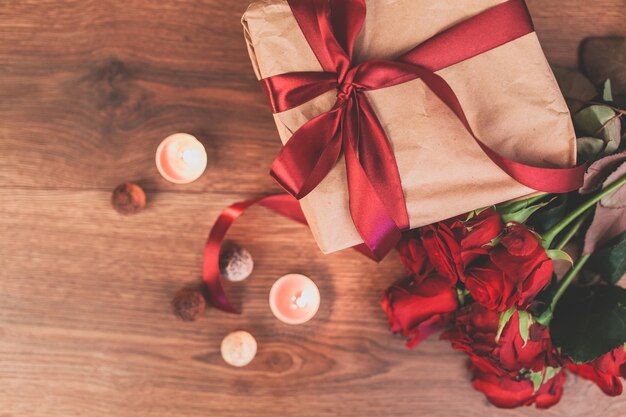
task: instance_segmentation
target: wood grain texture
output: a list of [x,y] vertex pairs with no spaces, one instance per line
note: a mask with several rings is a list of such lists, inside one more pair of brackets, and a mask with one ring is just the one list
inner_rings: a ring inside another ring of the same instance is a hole
[[[255,275],[241,284],[228,285],[236,305],[244,306],[243,316],[232,316],[211,310],[197,323],[180,323],[170,314],[169,299],[180,286],[199,279],[202,245],[212,222],[225,204],[276,189],[266,172],[280,146],[273,122],[251,70],[238,22],[248,0],[217,1],[7,0],[0,4],[0,365],[0,417],[12,416],[316,416],[517,416],[540,415],[534,408],[504,412],[491,407],[470,385],[464,356],[452,351],[446,343],[430,339],[415,351],[406,350],[401,339],[390,335],[378,303],[381,290],[403,273],[394,256],[377,266],[349,251],[329,256],[320,255],[307,230],[261,209],[252,209],[228,236],[251,250],[256,262]],[[625,0],[528,0],[548,57],[555,63],[574,65],[578,41],[587,35],[626,34]],[[206,174],[192,185],[174,186],[161,179],[152,161],[159,140],[178,130],[198,135],[208,149],[210,166]],[[285,326],[273,318],[266,302],[270,287],[276,277],[293,271],[307,274],[319,283],[323,302],[316,319],[302,326]],[[624,416],[625,398],[607,398],[593,385],[570,376],[563,401],[543,416]],[[246,369],[229,368],[220,358],[219,345],[224,335],[240,328],[254,333],[259,343],[258,358]],[[110,193],[119,182],[138,181],[148,192],[148,208],[138,216],[122,217],[110,208]]]

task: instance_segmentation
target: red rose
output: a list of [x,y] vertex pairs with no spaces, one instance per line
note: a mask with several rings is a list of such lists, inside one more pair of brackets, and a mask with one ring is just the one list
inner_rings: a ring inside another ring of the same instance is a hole
[[528,377],[528,371],[543,372],[547,367],[560,368],[561,362],[551,342],[548,329],[536,323],[530,324],[528,340],[524,342],[519,329],[519,313],[514,313],[502,332],[500,338],[496,343],[496,337],[500,316],[497,312],[485,308],[477,303],[473,303],[460,310],[456,316],[454,329],[444,334],[442,338],[451,340],[453,348],[468,353],[472,363],[473,375],[473,386],[485,394],[490,402],[499,407],[506,408],[535,404],[540,408],[546,408],[558,402],[561,397],[564,373],[560,372],[554,377],[543,383],[537,392]]
[[419,282],[433,271],[433,267],[428,258],[423,245],[418,235],[413,232],[405,233],[396,248],[400,256],[401,261],[409,273],[415,276]]
[[452,229],[444,221],[436,224],[425,226],[421,228],[421,239],[429,259],[436,270],[441,276],[446,278],[451,283],[455,284],[458,278],[463,275],[464,267],[461,260],[461,247]]
[[612,351],[590,362],[583,364],[568,364],[568,369],[584,378],[595,382],[604,393],[610,396],[616,396],[622,394],[622,384],[619,377],[626,378],[626,351],[624,346],[620,346]]
[[539,243],[538,237],[524,226],[520,224],[515,224],[507,228],[505,235],[502,239],[498,248],[494,249],[490,256],[493,263],[504,271],[516,284],[516,303],[519,308],[526,308],[539,292],[550,282],[553,271],[553,264],[545,250]]
[[466,287],[474,299],[485,307],[499,311],[505,311],[515,305],[519,309],[526,309],[539,292],[550,282],[553,271],[553,265],[545,250],[539,243],[538,237],[521,224],[515,224],[506,228],[505,234],[499,243],[489,254],[488,258],[466,271]]
[[547,381],[546,380],[535,393],[533,384],[530,380],[497,375],[492,373],[475,370],[473,377],[473,385],[476,390],[483,392],[489,401],[496,406],[500,408],[513,408],[535,404],[537,408],[545,409],[558,403],[563,393],[563,386],[565,379],[565,372],[561,371]]
[[414,347],[431,334],[447,325],[449,318],[449,314],[457,309],[458,303],[456,288],[449,283],[447,279],[434,275],[432,275],[418,282],[412,278],[407,278],[396,283],[383,294],[382,307],[387,315],[392,332],[401,334],[406,337],[411,337],[406,346]]
[[491,248],[488,244],[502,233],[502,223],[499,215],[492,209],[487,209],[467,221],[455,219],[426,226],[422,228],[422,241],[430,261],[438,273],[454,282],[458,279],[465,280],[464,271],[471,262],[481,255],[487,254]]
[[486,246],[499,236],[503,230],[503,225],[500,216],[491,208],[483,211],[479,214],[465,222],[457,222],[452,228],[460,227],[462,231],[461,248],[461,255],[463,264],[467,266],[480,255],[488,253],[492,246]]
[[498,343],[496,339],[500,314],[487,309],[476,303],[474,303],[459,310],[455,320],[455,328],[443,335],[443,338],[451,340],[453,348],[468,353],[474,366],[483,372],[492,373],[503,376],[517,377],[522,370],[542,371],[546,366],[561,367],[561,362],[552,345],[548,329],[536,323],[530,324],[528,341],[524,342],[519,330],[519,313],[514,313],[502,332]]
[[514,287],[514,283],[510,281],[503,271],[494,265],[491,261],[487,261],[484,265],[480,265],[470,268],[466,273],[466,288],[476,302],[490,310],[501,311],[508,310],[512,305],[514,301],[512,297]]

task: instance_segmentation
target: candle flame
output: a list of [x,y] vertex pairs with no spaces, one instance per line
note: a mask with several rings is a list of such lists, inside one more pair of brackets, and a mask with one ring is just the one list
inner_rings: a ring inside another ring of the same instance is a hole
[[195,150],[191,149],[186,149],[182,151],[181,155],[181,159],[188,165],[192,167],[197,167],[201,165],[202,163],[202,158],[199,152]]
[[308,307],[309,303],[311,300],[311,295],[309,291],[304,290],[304,291],[298,294],[291,297],[291,309],[303,309],[307,307]]

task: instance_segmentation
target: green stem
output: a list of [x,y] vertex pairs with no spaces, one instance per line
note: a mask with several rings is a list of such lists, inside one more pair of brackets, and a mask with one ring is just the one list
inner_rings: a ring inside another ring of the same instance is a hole
[[588,218],[594,213],[594,209],[589,209],[581,216],[567,232],[555,247],[558,250],[562,250],[570,241],[576,234],[580,229]]
[[540,201],[546,198],[550,194],[544,193],[527,199],[504,204],[499,206],[501,208],[506,208],[508,212],[514,212],[531,206],[535,203]]
[[595,204],[605,197],[613,193],[626,183],[626,174],[604,189],[597,193],[558,223],[543,235],[544,242],[543,245],[545,248],[549,248],[556,236],[560,233],[580,216],[584,214],[589,209],[595,206]]
[[551,194],[545,193],[543,193],[525,200],[526,206],[527,207],[529,207],[533,205],[533,204],[542,200],[549,196]]
[[589,259],[591,255],[584,255],[578,259],[572,268],[563,278],[559,283],[557,290],[551,302],[550,309],[551,313],[554,311],[559,300],[574,279],[579,273]]

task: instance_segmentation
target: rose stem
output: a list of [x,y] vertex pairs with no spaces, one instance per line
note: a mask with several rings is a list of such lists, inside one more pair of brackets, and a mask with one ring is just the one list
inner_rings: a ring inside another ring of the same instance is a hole
[[516,202],[501,205],[500,207],[508,209],[512,212],[532,206],[533,204],[542,200],[551,194],[543,193],[542,194],[532,197],[525,200],[515,201]]
[[544,242],[543,246],[548,249],[557,235],[563,231],[566,227],[593,206],[603,198],[613,193],[626,183],[626,175],[624,175],[604,189],[599,192],[576,209],[543,235]]
[[584,255],[578,259],[572,268],[563,278],[560,282],[558,286],[557,290],[551,302],[550,307],[550,311],[554,312],[556,306],[559,300],[574,279],[582,269],[586,263],[589,259],[591,255]]
[[574,224],[567,232],[566,234],[556,246],[555,249],[562,250],[570,241],[576,234],[580,229],[587,219],[594,213],[594,209],[588,209]]

